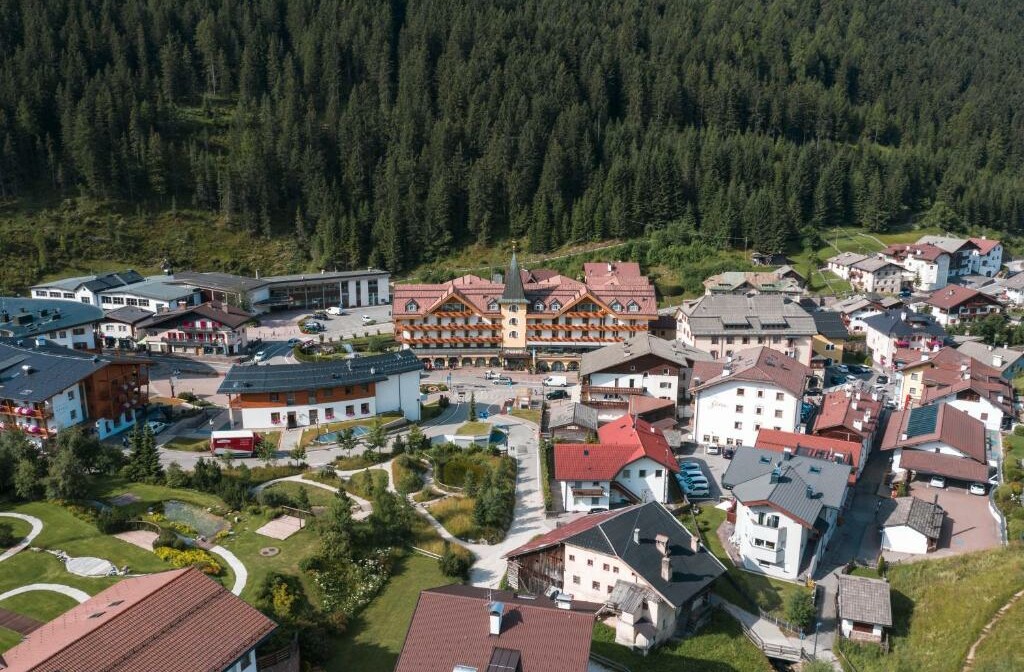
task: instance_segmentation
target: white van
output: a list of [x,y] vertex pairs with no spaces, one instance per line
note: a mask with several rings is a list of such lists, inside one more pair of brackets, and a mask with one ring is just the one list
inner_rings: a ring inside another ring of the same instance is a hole
[[558,387],[565,387],[567,384],[567,380],[566,376],[562,375],[555,375],[545,378],[542,382],[543,386]]
[[344,314],[340,306],[332,306],[327,308],[327,313],[331,315],[339,316]]

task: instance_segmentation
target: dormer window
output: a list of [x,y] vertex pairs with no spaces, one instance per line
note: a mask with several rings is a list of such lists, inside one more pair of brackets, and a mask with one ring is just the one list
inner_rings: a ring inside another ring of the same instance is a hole
[[623,307],[621,303],[616,300],[612,302],[611,307],[615,312],[621,311]]
[[491,301],[488,305],[488,311],[494,312],[499,310],[499,305],[497,301]]
[[537,301],[534,306],[535,311],[539,312],[544,310],[545,306],[543,302],[541,301]]
[[627,305],[628,312],[639,312],[640,306],[634,301],[630,301]]
[[405,308],[406,312],[413,312],[418,311],[419,307],[416,301],[411,300],[406,303]]
[[553,312],[557,312],[561,309],[561,305],[558,301],[554,301],[551,305],[550,307]]

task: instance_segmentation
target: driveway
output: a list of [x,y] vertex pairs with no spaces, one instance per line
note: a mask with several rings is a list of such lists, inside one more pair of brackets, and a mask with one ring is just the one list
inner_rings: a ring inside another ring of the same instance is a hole
[[[988,508],[988,497],[971,495],[963,488],[950,485],[943,489],[929,487],[927,482],[917,481],[910,484],[910,494],[926,501],[936,500],[946,513],[946,519],[936,552],[926,554],[929,559],[949,556],[997,547],[1002,545],[997,523]],[[924,556],[914,556],[886,552],[886,559],[909,561],[924,559]]]

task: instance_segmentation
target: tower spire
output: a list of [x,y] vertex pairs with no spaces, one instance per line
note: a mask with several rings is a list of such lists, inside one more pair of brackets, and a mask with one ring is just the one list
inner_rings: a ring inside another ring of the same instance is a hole
[[527,303],[519,265],[515,249],[515,245],[513,242],[513,249],[511,258],[509,264],[503,293],[499,303],[504,304],[523,304]]

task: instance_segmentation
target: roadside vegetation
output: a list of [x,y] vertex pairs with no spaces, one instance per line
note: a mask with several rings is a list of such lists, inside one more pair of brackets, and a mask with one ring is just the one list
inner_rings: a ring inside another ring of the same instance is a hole
[[486,450],[478,446],[462,449],[449,443],[431,449],[428,454],[434,466],[434,477],[441,485],[457,489],[460,493],[429,505],[429,511],[452,535],[460,539],[485,539],[492,542],[502,539],[512,520],[515,496],[516,467],[513,459],[499,454],[497,450]]

